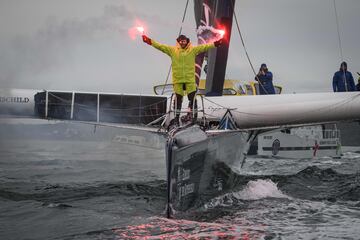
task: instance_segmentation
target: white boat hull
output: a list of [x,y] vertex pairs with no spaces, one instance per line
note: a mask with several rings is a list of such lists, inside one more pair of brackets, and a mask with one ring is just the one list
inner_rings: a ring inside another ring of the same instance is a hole
[[341,154],[340,142],[336,139],[321,139],[317,140],[303,137],[295,135],[290,135],[285,133],[279,132],[274,132],[276,133],[263,134],[259,136],[258,143],[258,155],[265,156],[273,156],[285,158],[292,158],[297,159],[306,158],[335,157],[339,157]]

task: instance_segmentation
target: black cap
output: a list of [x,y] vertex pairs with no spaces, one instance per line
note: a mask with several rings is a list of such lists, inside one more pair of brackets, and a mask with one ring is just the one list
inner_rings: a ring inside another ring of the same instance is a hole
[[191,42],[189,41],[191,40],[184,35],[180,35],[177,39],[177,42],[180,42],[182,40],[187,40],[187,42]]

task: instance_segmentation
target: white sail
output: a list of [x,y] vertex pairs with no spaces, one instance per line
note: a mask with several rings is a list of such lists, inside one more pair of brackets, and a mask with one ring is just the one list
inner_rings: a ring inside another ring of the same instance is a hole
[[239,96],[213,97],[204,99],[204,107],[207,116],[221,118],[226,112],[229,109],[237,125],[240,129],[269,128],[288,126],[296,126],[319,123],[356,120],[360,119],[360,92],[347,92],[345,93],[320,93],[298,94],[269,95],[255,96],[249,96],[237,97]]

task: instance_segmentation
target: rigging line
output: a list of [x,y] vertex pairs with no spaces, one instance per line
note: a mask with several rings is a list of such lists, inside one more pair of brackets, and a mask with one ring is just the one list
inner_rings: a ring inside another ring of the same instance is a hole
[[205,108],[208,110],[229,110],[235,112],[237,112],[242,114],[251,115],[262,116],[266,116],[269,114],[262,114],[250,113],[236,110],[238,109],[236,108],[232,108],[226,107],[220,104],[215,102],[216,101],[211,100],[208,98],[204,96],[203,99],[217,106],[219,108],[212,108],[214,107],[210,108]]
[[253,65],[247,50],[243,36],[241,31],[240,28],[237,18],[236,12],[235,11],[234,2],[235,1],[231,0],[231,4],[235,21],[236,25],[241,41],[242,44],[248,61],[251,68],[254,74],[254,75],[258,82],[262,87],[266,94],[268,94],[268,93],[264,87],[256,73],[255,69]]
[[334,9],[335,13],[336,23],[337,28],[338,40],[340,55],[342,62],[344,58],[343,57],[343,53],[341,37],[340,30],[338,14],[336,3],[336,0],[333,0]]
[[161,134],[166,132],[160,132],[151,127],[143,126],[135,127],[130,124],[120,124],[116,125],[116,123],[100,123],[84,121],[72,121],[66,120],[60,119],[62,120],[56,119],[49,119],[47,120],[51,121],[58,122],[56,121],[62,122],[77,123],[87,125],[91,125],[95,127],[99,126],[103,127],[107,127],[125,129],[129,129],[143,131],[149,131],[153,133],[157,133]]
[[[336,21],[337,30],[338,38],[339,50],[342,63],[344,61],[343,52],[341,37],[340,30],[338,14],[336,2],[336,0],[333,0],[334,9]],[[346,76],[346,71],[343,71],[344,74],[343,78],[346,92],[347,90],[348,92],[348,88]]]
[[248,115],[265,116],[267,115],[265,114],[260,114],[244,112],[236,110],[238,108],[232,108],[226,107],[220,104],[215,102],[204,96],[203,99],[217,106],[219,108],[206,108],[206,110],[211,110],[215,111],[222,110],[228,110],[244,114]]
[[209,99],[208,97],[204,96],[203,95],[203,99],[204,99],[213,104],[214,104],[222,109],[229,109],[229,108],[215,102]]
[[[178,36],[182,33],[183,26],[183,22],[184,23],[187,11],[189,2],[189,0],[187,0],[183,15],[181,25]],[[170,64],[166,79],[161,95],[163,95],[165,90],[166,85],[168,82],[172,67],[172,65]]]

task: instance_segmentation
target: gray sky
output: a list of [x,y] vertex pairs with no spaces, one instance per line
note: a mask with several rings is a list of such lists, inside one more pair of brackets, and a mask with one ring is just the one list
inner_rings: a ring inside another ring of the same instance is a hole
[[[170,62],[167,56],[142,43],[139,36],[135,41],[129,37],[128,29],[135,26],[135,20],[140,19],[146,23],[149,36],[163,43],[174,44],[178,33],[186,0],[61,0],[56,1],[42,0],[0,0],[0,87],[118,92],[125,93],[152,93],[153,85],[164,83]],[[273,73],[275,82],[283,86],[286,92],[316,92],[331,91],[331,84],[333,73],[338,70],[341,60],[339,51],[333,0],[236,0],[236,11],[250,56],[257,70],[260,64],[265,62]],[[344,58],[348,63],[349,69],[357,80],[356,70],[360,72],[360,32],[358,26],[360,22],[360,0],[337,0],[338,11]],[[226,77],[245,81],[253,79],[253,75],[245,56],[244,51],[234,23]],[[193,3],[191,0],[183,31],[195,42],[195,23],[193,13]]]

